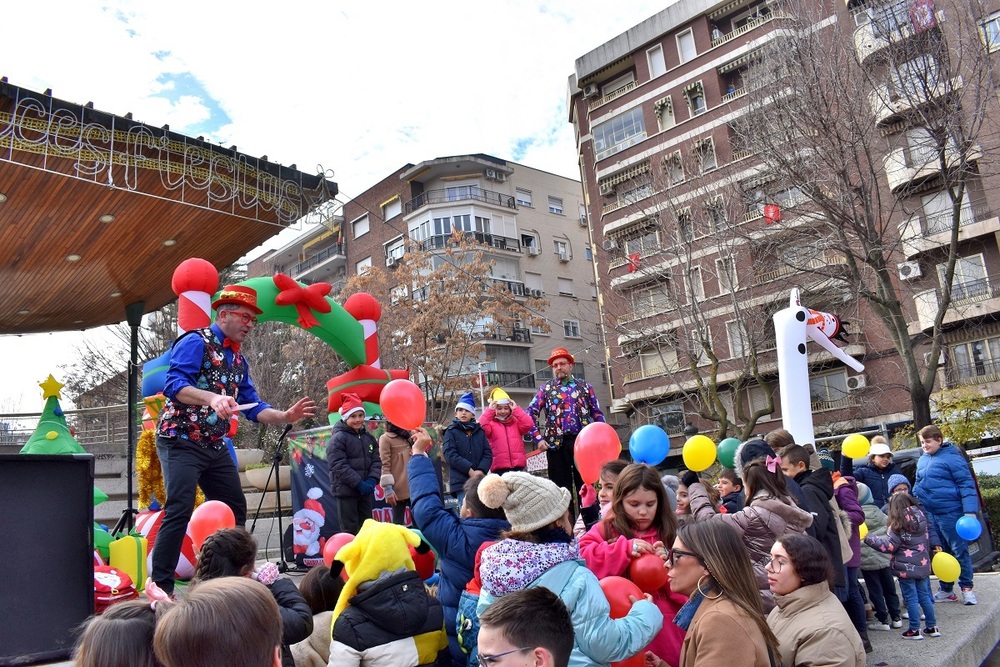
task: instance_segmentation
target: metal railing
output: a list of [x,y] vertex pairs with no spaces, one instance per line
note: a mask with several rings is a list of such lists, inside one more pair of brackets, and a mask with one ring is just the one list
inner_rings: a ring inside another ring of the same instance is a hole
[[590,102],[588,106],[588,111],[592,110],[597,107],[602,105],[619,97],[636,88],[637,82],[633,81],[616,90]]
[[453,203],[470,200],[483,202],[513,209],[517,208],[515,197],[505,194],[476,187],[455,189],[435,189],[424,192],[405,204],[405,213],[409,214],[429,204],[448,203]]
[[[101,458],[109,458],[117,456],[125,457],[128,438],[128,421],[127,404],[64,411],[63,415],[75,438],[85,450]],[[8,451],[12,449],[20,450],[39,426],[41,413],[9,413],[0,415],[0,447]],[[141,423],[136,427],[141,429]]]
[[[476,232],[464,232],[465,235],[472,236],[475,240],[479,242],[497,249],[508,250],[516,252],[521,252],[521,241],[517,239],[475,231]],[[431,236],[420,242],[419,247],[423,250],[429,250],[442,249],[446,247],[450,244],[454,244],[454,238],[451,233],[439,235]]]
[[299,276],[304,272],[319,265],[319,264],[332,257],[345,255],[344,244],[335,244],[324,249],[315,255],[295,265],[293,272],[294,276]]
[[539,384],[532,372],[528,371],[496,371],[490,370],[485,373],[487,377],[487,381],[489,385],[510,388],[517,388],[534,389]]
[[1000,361],[982,361],[977,363],[958,365],[945,365],[945,383],[948,388],[953,388],[958,386],[983,384],[1000,381]]

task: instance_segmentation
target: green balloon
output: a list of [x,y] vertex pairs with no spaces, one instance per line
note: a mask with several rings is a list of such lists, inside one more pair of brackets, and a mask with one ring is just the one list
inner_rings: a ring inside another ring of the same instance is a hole
[[109,533],[103,529],[95,522],[94,525],[94,540],[95,548],[100,554],[106,563],[110,557],[110,544],[114,539]]
[[723,440],[719,443],[717,450],[717,457],[724,467],[732,469],[735,468],[735,454],[737,449],[741,444],[738,439],[730,437]]

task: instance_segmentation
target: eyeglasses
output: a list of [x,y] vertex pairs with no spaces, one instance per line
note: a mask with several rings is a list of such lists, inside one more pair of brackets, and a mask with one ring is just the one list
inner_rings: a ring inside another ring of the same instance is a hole
[[258,323],[258,319],[256,317],[249,313],[234,311],[223,311],[229,314],[238,317],[244,325],[251,324],[255,325]]
[[668,556],[667,561],[671,567],[675,567],[679,557],[686,556],[692,557],[696,559],[700,562],[704,561],[699,555],[692,552],[672,548],[668,550]]
[[490,655],[478,654],[478,663],[480,667],[490,667],[500,658],[518,652],[531,651],[534,647],[523,647],[496,654]]
[[780,572],[783,566],[787,563],[777,558],[772,558],[769,562],[768,566],[771,571],[776,574]]

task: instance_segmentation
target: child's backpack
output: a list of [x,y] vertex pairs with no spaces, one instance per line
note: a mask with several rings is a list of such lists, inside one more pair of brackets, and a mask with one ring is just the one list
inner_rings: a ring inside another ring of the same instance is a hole
[[130,576],[122,570],[105,565],[99,565],[94,567],[94,587],[95,613],[100,614],[113,604],[124,600],[137,599],[139,595]]
[[480,625],[477,609],[480,597],[481,585],[479,574],[482,553],[488,547],[495,543],[495,541],[485,541],[479,548],[474,558],[474,573],[460,597],[456,620],[456,633],[459,646],[468,658],[467,667],[478,667],[478,636]]

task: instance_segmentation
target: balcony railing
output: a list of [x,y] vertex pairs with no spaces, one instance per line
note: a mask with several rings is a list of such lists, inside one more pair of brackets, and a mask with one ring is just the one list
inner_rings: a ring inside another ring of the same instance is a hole
[[535,375],[529,371],[495,371],[491,370],[486,372],[488,385],[509,388],[535,389],[539,384],[536,380]]
[[960,386],[982,384],[1000,381],[1000,361],[984,361],[977,363],[962,365],[945,365],[945,383],[948,388],[952,388]]
[[834,400],[811,401],[811,410],[814,412],[826,411],[853,407],[859,405],[859,401],[854,396],[846,396],[842,398]]
[[590,102],[588,106],[588,111],[622,96],[628,92],[636,88],[637,82],[633,81],[616,90]]
[[754,276],[754,285],[759,285],[774,281],[780,278],[808,270],[813,270],[835,265],[842,265],[846,263],[846,258],[842,256],[839,257],[819,258],[811,260],[804,266],[795,266],[785,265],[778,269]]
[[772,12],[767,15],[754,18],[738,28],[711,40],[711,45],[714,47],[724,44],[765,24],[775,19],[784,18],[784,15],[779,12]]
[[315,255],[295,265],[293,272],[293,276],[298,276],[331,258],[337,256],[345,256],[345,249],[343,244],[334,244],[324,249]]
[[405,204],[405,213],[409,214],[427,205],[445,203],[455,203],[465,201],[477,201],[513,209],[517,208],[515,197],[505,194],[476,187],[454,189],[435,189],[424,192]]
[[[490,234],[491,233],[475,232],[464,232],[465,236],[470,236],[479,242],[497,249],[507,250],[517,252],[521,252],[521,241],[518,239]],[[442,249],[446,247],[450,244],[454,244],[454,238],[452,234],[444,234],[432,236],[420,242],[419,247],[424,250],[429,250]]]
[[[952,287],[949,311],[945,316],[944,322],[948,323],[968,317],[970,312],[962,307],[976,308],[970,313],[979,315],[998,310],[994,304],[987,304],[981,307],[975,305],[1000,297],[1000,279],[986,278],[957,283]],[[939,289],[930,289],[914,295],[918,323],[921,329],[931,329],[939,307]]]
[[[86,451],[93,454],[98,458],[112,458],[125,456],[128,437],[128,420],[127,405],[116,405],[65,411],[64,416],[69,427],[74,430],[76,439]],[[3,451],[20,450],[38,426],[41,413],[22,413],[20,414],[0,414],[0,447]]]
[[503,341],[519,343],[532,343],[531,330],[527,328],[512,327],[509,331],[500,327],[494,331],[482,330],[473,329],[470,333],[470,338],[481,340],[486,340]]

